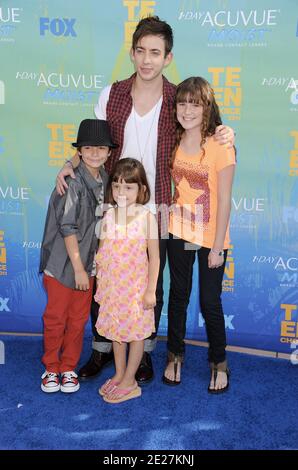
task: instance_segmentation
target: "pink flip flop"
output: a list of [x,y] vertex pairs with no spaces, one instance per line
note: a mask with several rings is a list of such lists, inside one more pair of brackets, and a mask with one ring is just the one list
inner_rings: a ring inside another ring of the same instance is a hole
[[115,389],[116,398],[110,398],[106,395],[103,397],[104,401],[108,402],[113,404],[122,402],[135,398],[140,397],[142,393],[141,388],[137,386],[133,386],[126,389],[119,389],[117,386]]
[[104,397],[105,395],[110,393],[119,383],[120,382],[115,381],[112,379],[108,379],[100,388],[98,391],[99,395],[103,396]]

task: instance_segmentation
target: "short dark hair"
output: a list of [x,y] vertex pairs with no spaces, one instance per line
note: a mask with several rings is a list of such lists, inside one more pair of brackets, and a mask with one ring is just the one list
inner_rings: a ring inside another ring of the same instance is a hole
[[[136,203],[144,205],[150,200],[150,190],[149,185],[144,168],[141,162],[135,159],[131,158],[123,158],[118,161],[115,166],[110,176],[107,189],[106,202],[110,204],[115,205],[112,192],[112,182],[118,182],[123,180],[127,183],[137,183],[139,190],[137,199]],[[145,191],[143,190],[143,186],[145,186]]]
[[170,25],[164,21],[160,20],[158,16],[148,16],[139,21],[132,38],[132,49],[135,50],[138,42],[145,36],[152,35],[159,36],[164,39],[165,43],[165,56],[167,56],[171,51],[173,47],[173,33],[172,29]]

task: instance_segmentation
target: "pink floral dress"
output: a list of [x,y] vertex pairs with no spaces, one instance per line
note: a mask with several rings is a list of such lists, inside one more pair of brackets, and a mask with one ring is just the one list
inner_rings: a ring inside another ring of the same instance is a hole
[[103,244],[96,256],[96,261],[98,265],[96,300],[99,304],[99,314],[96,326],[99,335],[118,342],[128,342],[142,340],[149,337],[155,330],[154,309],[144,309],[142,301],[148,282],[148,265],[146,227],[146,218],[148,213],[146,209],[142,210],[128,225],[119,225],[115,223],[115,209],[110,209],[103,218],[102,225],[105,235]]

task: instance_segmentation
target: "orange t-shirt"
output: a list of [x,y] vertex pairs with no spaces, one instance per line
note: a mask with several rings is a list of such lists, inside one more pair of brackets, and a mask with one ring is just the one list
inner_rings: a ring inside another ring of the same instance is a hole
[[[169,223],[169,232],[176,236],[194,244],[208,248],[212,248],[214,242],[216,231],[217,197],[217,173],[227,166],[235,164],[235,151],[217,143],[213,137],[208,137],[204,146],[205,154],[202,159],[202,151],[195,155],[185,154],[179,147],[176,153],[172,174],[175,189]],[[228,226],[224,242],[224,249],[228,248],[230,240],[229,235],[229,226]]]

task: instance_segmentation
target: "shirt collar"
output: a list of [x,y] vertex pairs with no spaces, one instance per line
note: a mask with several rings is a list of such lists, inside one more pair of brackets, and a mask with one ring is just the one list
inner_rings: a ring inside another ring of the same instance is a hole
[[102,189],[103,182],[102,173],[103,172],[102,167],[100,168],[99,172],[101,179],[101,181],[97,181],[91,174],[86,167],[85,163],[81,160],[77,168],[78,171],[88,188],[92,190],[97,198],[98,196],[98,191]]
[[[172,94],[174,93],[170,93],[171,89],[171,85],[169,81],[162,75],[163,81],[163,101],[168,103],[169,99],[172,103]],[[136,71],[135,73],[131,75],[128,79],[123,82],[123,92],[128,95],[130,95],[133,84],[133,82],[136,76]]]

